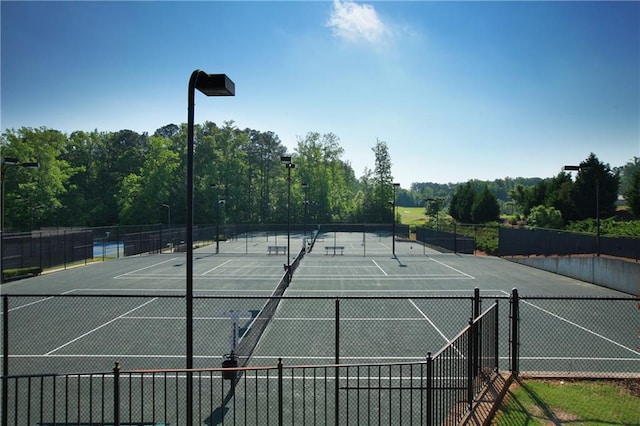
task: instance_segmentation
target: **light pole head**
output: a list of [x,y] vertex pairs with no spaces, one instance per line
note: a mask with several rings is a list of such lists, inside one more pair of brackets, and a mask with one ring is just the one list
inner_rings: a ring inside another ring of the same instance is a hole
[[197,70],[197,78],[195,84],[195,88],[205,95],[208,96],[235,96],[235,83],[227,77],[226,74],[208,74],[203,71]]
[[18,159],[9,157],[4,157],[2,158],[1,159],[1,164],[10,166],[14,166],[19,164],[19,163]]
[[284,163],[286,168],[291,169],[295,168],[295,164],[292,163],[292,157],[290,156],[281,156],[281,162],[283,162]]
[[583,168],[582,167],[573,165],[565,165],[563,168],[563,170],[568,171],[579,171]]
[[24,168],[35,169],[39,168],[39,163],[37,162],[20,162],[18,159],[10,157],[4,157],[2,158],[1,159],[1,164],[5,166],[19,166]]

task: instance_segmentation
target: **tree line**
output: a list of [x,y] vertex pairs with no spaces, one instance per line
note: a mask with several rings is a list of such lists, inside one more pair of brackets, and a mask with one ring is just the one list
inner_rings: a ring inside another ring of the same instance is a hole
[[[282,156],[291,155],[295,168],[291,170],[291,222],[296,223],[328,223],[332,222],[385,223],[394,219],[391,203],[395,197],[399,206],[426,206],[426,213],[433,214],[435,209],[447,213],[461,223],[481,223],[496,220],[502,212],[530,217],[541,226],[555,226],[596,215],[596,186],[598,190],[599,213],[603,217],[612,216],[619,192],[625,196],[635,216],[640,216],[640,162],[637,157],[623,167],[613,169],[592,154],[580,164],[577,172],[562,171],[553,178],[508,178],[487,182],[475,180],[456,184],[413,183],[409,189],[394,188],[389,148],[384,141],[376,140],[372,149],[373,165],[357,178],[348,160],[344,160],[339,138],[335,134],[311,132],[298,139],[293,153],[289,153],[276,134],[249,129],[238,129],[232,121],[219,126],[208,121],[194,128],[194,224],[233,223],[287,223],[288,172],[280,160]],[[156,130],[152,135],[125,130],[115,132],[77,131],[67,134],[48,128],[7,129],[2,136],[2,157],[15,158],[23,162],[38,161],[39,170],[3,165],[4,230],[21,231],[51,227],[127,225],[169,223],[178,226],[186,222],[186,124],[169,124]]]
[[[51,227],[126,225],[159,223],[180,225],[186,223],[186,125],[169,124],[156,130],[152,135],[125,130],[115,132],[77,131],[67,134],[48,128],[31,128],[9,129],[2,134],[2,157],[17,159],[22,162],[39,162],[39,168],[35,170],[3,164],[4,230],[20,231]],[[342,159],[343,151],[336,135],[311,132],[299,138],[293,153],[289,153],[276,134],[249,129],[240,130],[231,121],[220,126],[208,121],[194,128],[194,224],[212,224],[219,220],[224,223],[287,223],[289,185],[286,169],[281,160],[281,156],[292,156],[295,168],[291,170],[291,205],[290,218],[293,223],[360,222],[392,221],[393,213],[388,201],[393,197],[390,154],[386,142],[377,140],[372,148],[374,166],[357,179],[349,162]]]

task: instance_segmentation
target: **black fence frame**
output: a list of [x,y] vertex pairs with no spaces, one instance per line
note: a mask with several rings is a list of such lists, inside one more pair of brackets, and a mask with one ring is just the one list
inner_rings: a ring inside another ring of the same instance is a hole
[[548,256],[555,255],[568,255],[591,254],[605,255],[640,260],[640,238],[628,237],[607,237],[594,234],[584,234],[558,230],[535,228],[511,228],[499,227],[499,256],[538,255]]
[[[196,424],[282,424],[286,423],[305,424],[360,424],[378,421],[429,425],[456,424],[478,405],[476,398],[498,370],[498,301],[473,320],[448,344],[433,356],[429,353],[424,361],[409,363],[284,366],[281,357],[275,367],[243,367],[200,369],[148,370],[122,370],[118,362],[111,372],[3,376],[2,426],[36,422],[41,425],[65,424],[111,424],[115,426],[141,424],[182,424],[190,409]],[[193,407],[187,405],[186,376],[193,377]],[[474,298],[474,313],[480,308],[479,298]],[[5,295],[4,306],[9,306]]]

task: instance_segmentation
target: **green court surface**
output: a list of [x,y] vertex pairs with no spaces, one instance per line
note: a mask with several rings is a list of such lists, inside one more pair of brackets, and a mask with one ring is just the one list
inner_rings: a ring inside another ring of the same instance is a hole
[[[392,241],[390,235],[371,233],[328,233],[319,236],[311,253],[304,256],[272,319],[257,342],[247,365],[275,365],[280,357],[286,365],[314,364],[418,361],[435,352],[456,336],[473,314],[472,296],[477,287],[485,309],[498,299],[503,337],[508,334],[509,296],[516,287],[521,297],[522,365],[529,370],[544,370],[549,361],[568,370],[583,362],[610,371],[640,371],[637,332],[640,321],[640,313],[634,301],[608,300],[629,296],[591,284],[492,257],[440,253],[414,242]],[[2,295],[8,295],[9,374],[109,371],[117,360],[124,369],[184,368],[186,348],[185,253],[168,253],[124,258],[48,274],[2,285]],[[220,243],[218,255],[213,244],[194,251],[194,367],[218,367],[232,346],[233,318],[236,314],[239,339],[250,329],[282,277],[286,263],[295,258],[305,238],[301,234],[290,235],[291,254],[269,254],[269,247],[288,243],[283,234],[276,236],[254,235]],[[501,339],[501,360],[508,360],[508,338]],[[565,300],[560,295],[586,300]]]

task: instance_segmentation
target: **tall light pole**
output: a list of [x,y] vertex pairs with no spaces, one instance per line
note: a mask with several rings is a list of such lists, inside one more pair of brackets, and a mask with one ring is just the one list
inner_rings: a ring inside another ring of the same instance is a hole
[[225,200],[221,200],[219,196],[219,192],[220,184],[211,184],[211,187],[216,190],[215,194],[216,206],[216,254],[220,253],[219,252],[219,237],[220,233],[219,232],[220,214],[219,209],[220,211],[220,205],[225,205]]
[[167,227],[169,231],[171,227],[171,206],[165,203],[161,206],[167,208]]
[[4,283],[3,254],[4,226],[4,210],[5,188],[5,181],[7,170],[11,167],[22,167],[32,169],[39,168],[39,162],[20,162],[17,158],[3,157],[0,160],[0,235],[0,283]]
[[292,161],[291,156],[281,156],[281,160],[285,165],[287,169],[288,195],[287,198],[287,263],[286,267],[289,283],[291,280],[291,276],[290,247],[290,220],[291,188],[291,170],[296,167]]
[[392,184],[393,188],[393,201],[391,202],[390,203],[392,207],[392,253],[395,258],[395,243],[396,233],[395,229],[396,217],[397,213],[396,212],[396,203],[397,205],[396,196],[396,192],[397,188],[401,185],[398,183],[394,183]]
[[[194,219],[193,214],[194,208],[193,187],[194,123],[195,101],[195,89],[207,96],[235,96],[235,84],[224,74],[208,74],[200,70],[194,70],[191,75],[188,86],[188,115],[187,138],[187,194],[186,257],[186,315],[187,319],[186,330],[186,369],[193,369],[193,223]],[[186,420],[187,426],[193,426],[193,377],[190,372],[187,376],[187,416]]]
[[600,211],[599,200],[600,172],[596,167],[586,166],[565,165],[562,170],[569,171],[578,171],[589,170],[593,169],[595,173],[595,178],[596,186],[595,190],[596,204],[596,256],[600,256]]
[[438,246],[438,240],[439,220],[439,200],[434,198],[427,198],[426,197],[425,202],[429,203],[430,202],[434,202],[436,205],[436,246]]
[[309,203],[308,198],[308,194],[309,184],[305,182],[304,181],[301,185],[301,186],[304,191],[304,204],[303,202],[304,209],[303,213],[304,217],[304,235],[306,238],[307,234],[308,214],[308,207]]
[[173,251],[171,239],[171,212],[170,214],[171,209],[169,204],[165,203],[164,203],[160,206],[166,208],[167,208],[167,231],[169,243],[168,242],[171,253]]

